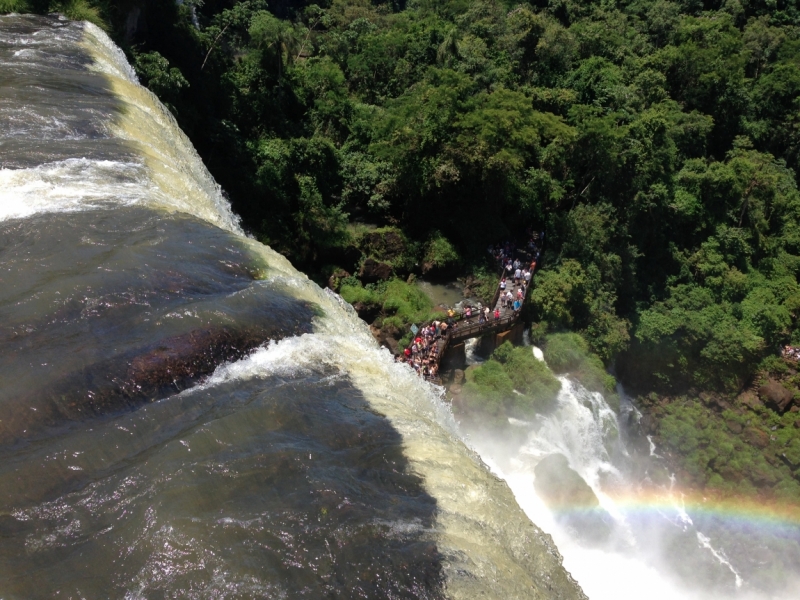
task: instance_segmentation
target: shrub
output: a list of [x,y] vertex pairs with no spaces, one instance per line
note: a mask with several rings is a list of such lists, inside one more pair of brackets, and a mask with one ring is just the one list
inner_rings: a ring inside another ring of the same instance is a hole
[[490,397],[505,398],[513,393],[514,386],[512,381],[503,367],[498,361],[490,360],[473,370],[468,370],[468,377],[467,381],[469,385],[486,397]]
[[0,14],[11,13],[28,13],[31,9],[29,2],[26,0],[0,0]]
[[349,284],[342,284],[340,288],[340,294],[344,300],[351,304],[354,304],[359,302],[370,305],[379,305],[381,302],[381,297],[372,290],[362,287],[359,282],[357,285],[347,283]]
[[441,313],[433,312],[433,304],[429,297],[418,287],[396,278],[387,282],[383,296],[383,309],[386,314],[396,316],[409,325],[413,323],[420,324],[441,315]]
[[515,347],[509,342],[507,341],[495,349],[490,358],[502,364],[507,363],[511,358],[514,353]]
[[548,409],[552,406],[561,387],[560,383],[550,370],[547,365],[534,357],[530,348],[524,347],[514,348],[510,358],[504,366],[517,391],[525,396],[517,398],[517,403],[523,408],[525,413],[540,412]]
[[788,373],[788,367],[782,357],[775,355],[769,355],[763,359],[759,365],[759,369],[770,373],[782,375]]
[[562,373],[572,371],[578,369],[588,356],[589,350],[588,344],[585,339],[576,333],[560,333],[546,336],[546,344],[544,350],[544,357],[549,367],[556,373]]
[[[561,333],[545,336],[546,344],[544,350],[544,357],[549,367],[556,373],[568,373],[588,389],[608,395],[614,392],[616,385],[616,379],[607,372],[600,357],[590,352],[588,343],[581,335],[574,333]],[[609,404],[614,405],[618,404],[619,399],[609,396]]]
[[168,60],[156,51],[135,54],[133,64],[136,72],[141,82],[160,98],[162,102],[172,113],[178,115],[174,105],[178,100],[182,89],[187,88],[189,83],[178,68],[171,66]]
[[[696,398],[680,397],[658,408],[662,415],[658,422],[657,434],[660,441],[682,464],[685,471],[690,474],[695,484],[721,492],[738,494],[769,490],[779,499],[795,499],[799,498],[800,474],[796,467],[800,467],[800,432],[793,425],[794,419],[782,419],[762,406],[760,413],[741,414],[733,410],[727,410],[720,414],[713,411]],[[733,422],[762,431],[771,430],[770,445],[763,449],[756,448],[740,433],[734,433],[728,425]]]
[[473,270],[472,277],[476,280],[472,287],[472,290],[478,300],[485,305],[490,304],[498,285],[498,275],[493,269],[489,269],[485,267],[480,267]]
[[535,359],[529,347],[514,347],[510,342],[506,342],[495,350],[490,360],[478,367],[467,369],[467,383],[464,388],[465,395],[469,409],[482,415],[487,414],[493,418],[504,420],[511,416],[526,418],[551,408],[560,388],[560,383],[544,363]]
[[429,238],[425,245],[422,270],[426,272],[433,270],[440,270],[456,266],[460,261],[460,256],[450,241],[442,235],[440,231],[435,231]]
[[540,321],[540,322],[532,324],[530,330],[530,338],[533,343],[538,345],[544,342],[548,333],[549,325],[546,321]]
[[362,303],[368,306],[380,307],[381,313],[375,324],[385,328],[395,328],[405,333],[399,341],[401,347],[407,346],[411,338],[409,327],[413,324],[419,325],[436,319],[446,317],[443,313],[433,310],[433,303],[423,291],[416,286],[397,279],[389,280],[363,286],[357,278],[350,277],[342,279],[339,292],[343,299],[351,304]]
[[395,272],[407,272],[413,269],[418,261],[419,243],[410,241],[400,228],[390,226],[373,229],[368,229],[363,227],[354,227],[353,236],[355,245],[361,251],[363,259],[370,258],[390,265]]

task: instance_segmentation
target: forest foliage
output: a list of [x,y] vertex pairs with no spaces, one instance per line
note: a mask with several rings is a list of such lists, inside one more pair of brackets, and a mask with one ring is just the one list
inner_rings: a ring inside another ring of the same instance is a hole
[[499,239],[520,235],[529,224],[547,231],[547,246],[532,296],[534,318],[550,329],[580,331],[604,362],[616,360],[619,377],[642,388],[739,388],[782,341],[800,344],[798,329],[800,249],[800,11],[792,0],[534,0],[522,3],[497,0],[326,0],[314,5],[301,0],[186,0],[174,3],[151,0],[0,0],[0,9],[83,11],[102,21],[132,59],[142,81],[166,102],[251,231],[308,271],[337,266],[352,270],[352,220],[396,227],[420,249],[468,263]]

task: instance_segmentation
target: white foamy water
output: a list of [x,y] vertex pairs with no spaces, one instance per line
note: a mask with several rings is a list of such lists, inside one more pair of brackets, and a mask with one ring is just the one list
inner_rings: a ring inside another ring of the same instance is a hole
[[12,218],[23,218],[37,213],[82,210],[107,206],[122,206],[148,203],[159,190],[149,177],[143,163],[83,159],[77,158],[45,164],[32,169],[0,169],[0,220]]
[[[469,438],[475,449],[496,474],[507,482],[521,508],[530,519],[553,537],[564,558],[564,565],[592,600],[638,600],[645,597],[659,600],[723,598],[786,599],[795,597],[792,585],[786,591],[763,593],[747,588],[746,582],[724,550],[709,536],[698,530],[687,512],[673,475],[662,491],[661,506],[651,509],[645,505],[652,499],[614,463],[628,454],[620,439],[616,415],[600,394],[590,392],[567,377],[559,377],[562,385],[556,410],[550,415],[537,417],[530,423],[516,420],[511,424],[529,431],[527,439],[521,446],[513,446],[504,440],[472,431]],[[613,524],[612,535],[606,543],[592,544],[580,539],[580,533],[559,520],[534,491],[535,467],[542,458],[555,453],[566,456],[570,466],[590,485]],[[697,558],[689,557],[689,571],[702,571],[715,565],[720,572],[717,580],[727,584],[728,592],[716,588],[713,592],[685,583],[676,574],[675,564],[682,564],[683,557],[670,555],[668,546],[679,539]],[[658,458],[655,446],[650,438],[650,455]],[[639,490],[643,493],[641,506],[634,501]],[[693,566],[691,561],[698,558],[704,561]]]
[[[195,150],[172,116],[151,92],[139,85],[135,73],[120,50],[103,31],[91,24],[65,24],[61,27],[41,30],[30,36],[11,36],[6,41],[21,48],[5,55],[2,66],[10,71],[25,74],[35,83],[37,76],[49,86],[41,91],[31,86],[29,93],[1,107],[5,122],[0,131],[20,146],[37,143],[37,165],[26,168],[0,168],[0,220],[25,217],[37,213],[85,210],[113,204],[120,206],[140,205],[191,214],[235,233],[241,233],[239,221]],[[114,107],[96,107],[74,92],[75,86],[95,86],[95,94],[107,89],[113,91]],[[100,159],[85,155],[105,148],[105,154],[126,153],[126,158]],[[94,59],[88,68],[95,78],[86,73],[79,55],[79,49]],[[60,101],[55,99],[63,88],[65,94]]]

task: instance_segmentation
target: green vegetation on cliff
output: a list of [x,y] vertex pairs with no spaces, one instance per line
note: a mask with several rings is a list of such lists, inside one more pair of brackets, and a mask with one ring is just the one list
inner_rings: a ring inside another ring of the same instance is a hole
[[560,383],[544,363],[536,359],[529,347],[515,347],[509,342],[505,342],[495,350],[489,360],[479,366],[466,369],[466,382],[463,388],[463,408],[474,415],[485,424],[496,427],[505,425],[509,417],[528,419],[539,413],[551,409],[560,388]]
[[711,492],[742,495],[758,493],[781,500],[797,502],[800,497],[800,432],[797,413],[786,413],[782,416],[746,398],[730,403],[724,402],[717,406],[714,398],[703,393],[703,398],[681,397],[660,400],[655,396],[645,400],[652,431],[659,443],[659,447],[672,455],[673,463],[681,466],[680,479],[683,485],[692,485]]
[[585,338],[576,333],[557,333],[545,336],[540,342],[544,344],[544,357],[550,369],[557,374],[566,374],[576,380],[589,390],[601,393],[609,404],[618,410],[619,404],[619,399],[616,393],[616,379],[607,372],[600,357],[592,352]]
[[359,314],[384,331],[394,333],[396,338],[400,338],[399,345],[401,349],[411,341],[410,325],[415,324],[420,326],[437,318],[445,318],[445,314],[434,310],[433,303],[423,291],[415,285],[396,279],[364,285],[355,277],[348,277],[341,281],[340,294],[344,300],[354,305]]

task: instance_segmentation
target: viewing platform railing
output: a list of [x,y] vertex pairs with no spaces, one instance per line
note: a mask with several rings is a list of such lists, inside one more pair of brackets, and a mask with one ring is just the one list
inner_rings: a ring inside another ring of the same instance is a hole
[[447,331],[447,337],[450,343],[459,343],[468,339],[481,336],[488,333],[510,329],[519,317],[519,312],[514,312],[513,314],[497,319],[490,317],[488,321],[479,322],[479,318],[473,317],[459,321],[457,326]]

